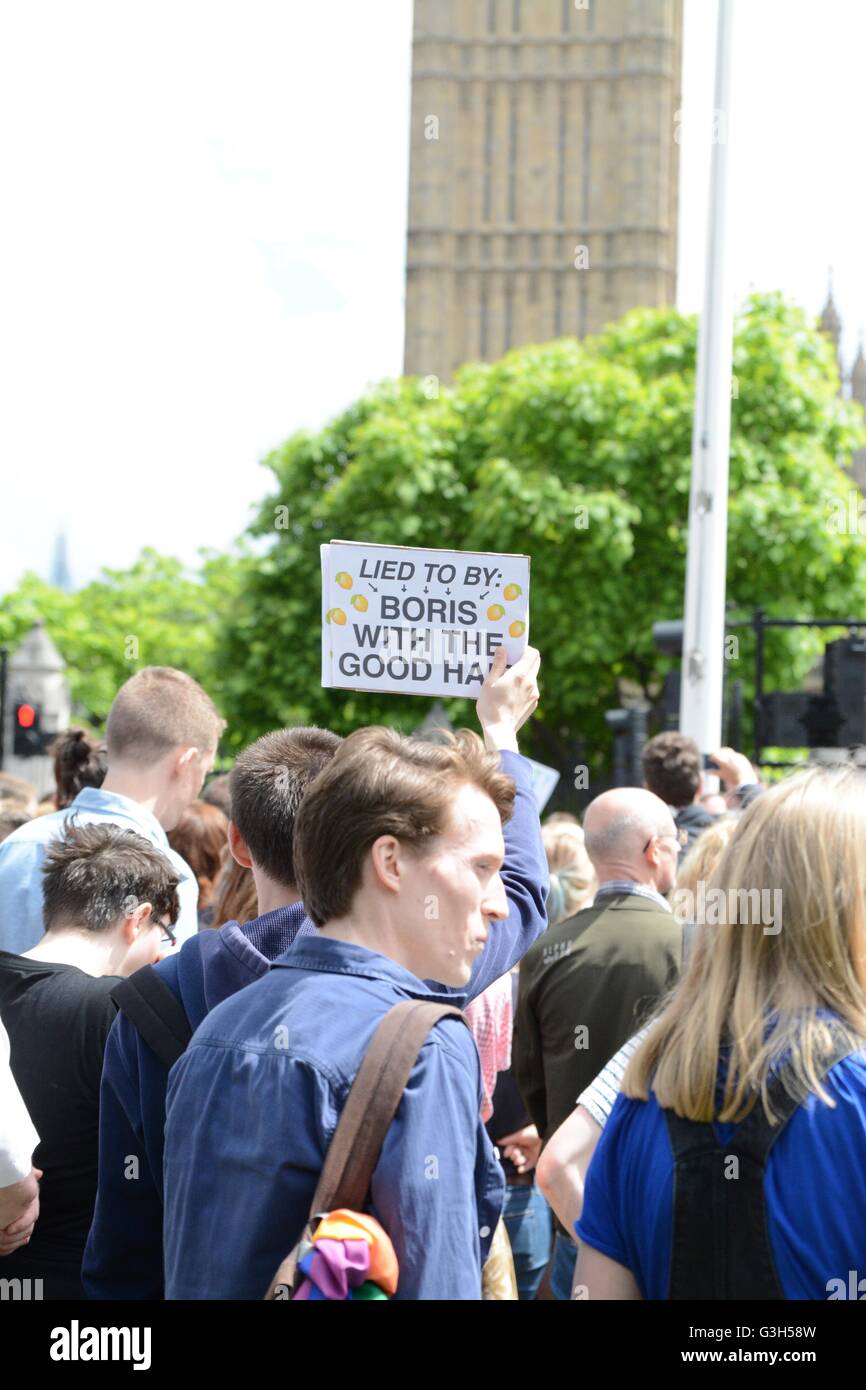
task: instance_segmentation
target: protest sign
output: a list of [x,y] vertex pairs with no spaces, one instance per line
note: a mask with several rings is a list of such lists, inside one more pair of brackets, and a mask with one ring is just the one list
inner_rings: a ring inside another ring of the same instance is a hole
[[536,799],[539,814],[542,812],[560,779],[560,774],[557,770],[527,758],[526,760],[530,766],[532,781],[532,789]]
[[425,549],[334,540],[321,547],[322,593],[322,685],[328,687],[445,697],[477,696],[498,648],[504,646],[509,666],[522,655],[528,640],[529,556]]

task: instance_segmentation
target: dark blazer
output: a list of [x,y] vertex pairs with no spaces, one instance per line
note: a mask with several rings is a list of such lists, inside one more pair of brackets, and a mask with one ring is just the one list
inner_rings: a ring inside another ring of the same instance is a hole
[[530,949],[521,962],[518,1005],[513,1044],[513,1072],[532,1119],[545,1142],[574,1109],[579,1096],[623,1043],[633,1036],[677,978],[682,964],[682,928],[672,914],[645,897],[629,893],[602,897],[598,903],[549,929]]

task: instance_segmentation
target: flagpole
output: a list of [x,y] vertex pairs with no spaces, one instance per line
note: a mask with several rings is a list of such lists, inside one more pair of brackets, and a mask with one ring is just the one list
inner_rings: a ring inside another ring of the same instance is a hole
[[728,181],[732,35],[734,0],[719,0],[704,301],[700,316],[696,368],[696,393],[693,435],[680,711],[680,729],[695,739],[703,752],[715,750],[721,742],[724,656],[727,526],[733,331],[733,307],[729,282]]

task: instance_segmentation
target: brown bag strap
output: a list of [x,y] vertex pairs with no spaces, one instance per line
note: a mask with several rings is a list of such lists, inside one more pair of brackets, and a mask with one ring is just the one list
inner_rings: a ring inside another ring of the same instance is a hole
[[419,1000],[407,1000],[393,1007],[378,1026],[350,1090],[329,1148],[311,1207],[310,1218],[327,1211],[343,1208],[361,1211],[366,1204],[374,1172],[386,1136],[423,1043],[431,1029],[442,1018],[453,1016],[468,1024],[462,1012],[454,1006]]

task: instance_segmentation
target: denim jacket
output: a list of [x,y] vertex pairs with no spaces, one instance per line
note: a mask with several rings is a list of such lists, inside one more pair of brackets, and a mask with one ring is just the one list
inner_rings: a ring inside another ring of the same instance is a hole
[[[391,1006],[409,997],[460,1003],[460,996],[432,989],[394,961],[358,945],[321,937],[298,940],[266,975],[210,1012],[168,1078],[164,1165],[164,1239],[167,1299],[262,1299],[279,1264],[301,1235],[323,1163],[349,1090],[374,1031]],[[479,1299],[482,1267],[502,1207],[504,1180],[480,1117],[481,1084],[479,1060],[472,1034],[459,1019],[445,1018],[434,1026],[420,1051],[374,1173],[369,1208],[391,1237],[399,1264],[398,1299]]]

